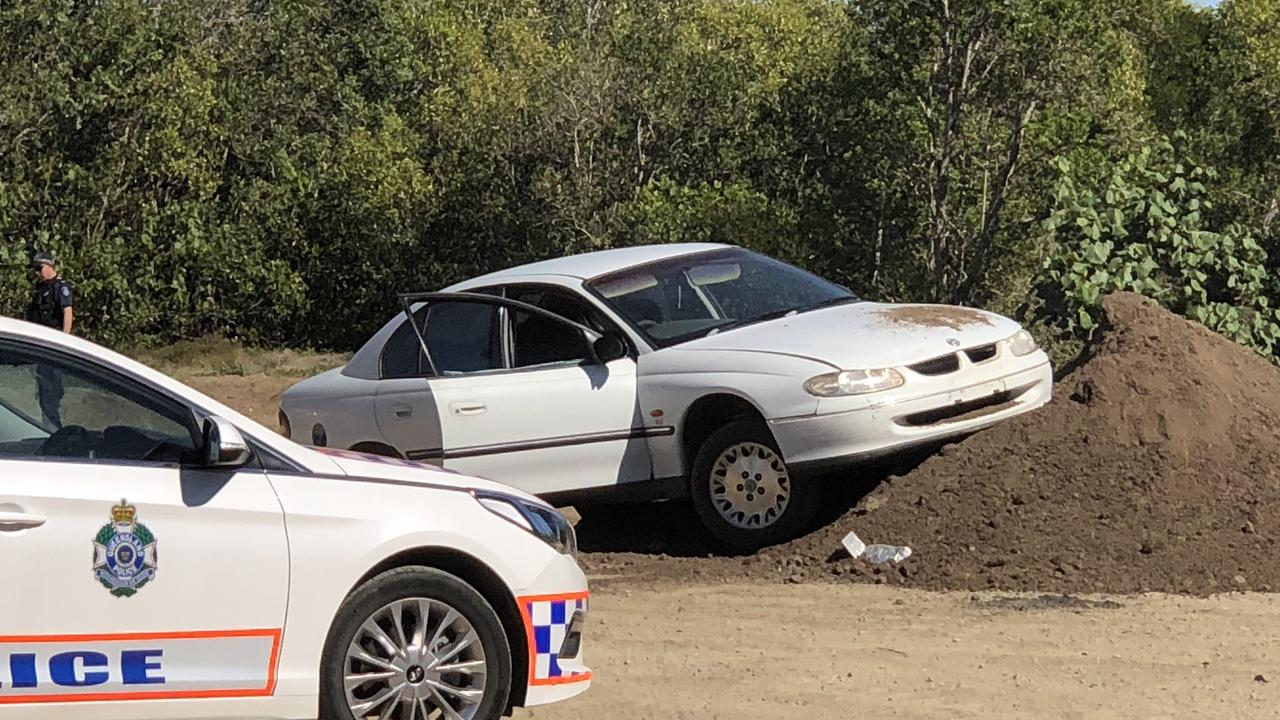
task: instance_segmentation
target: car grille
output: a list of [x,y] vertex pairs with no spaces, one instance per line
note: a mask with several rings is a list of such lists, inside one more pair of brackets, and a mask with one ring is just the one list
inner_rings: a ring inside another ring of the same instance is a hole
[[[928,376],[935,376],[948,374],[957,371],[960,365],[959,352],[933,358],[907,367],[920,374]],[[994,343],[966,349],[962,351],[971,363],[976,364],[984,362],[993,358],[997,355],[997,347]]]
[[911,370],[924,375],[934,376],[948,374],[954,372],[959,369],[959,360],[957,355],[953,353],[928,360],[909,366]]
[[984,398],[913,414],[900,418],[898,424],[919,427],[969,420],[1002,411],[1015,405],[1016,394],[1005,391]]
[[991,359],[995,357],[997,353],[997,346],[994,344],[990,344],[967,349],[964,352],[972,363],[977,364]]

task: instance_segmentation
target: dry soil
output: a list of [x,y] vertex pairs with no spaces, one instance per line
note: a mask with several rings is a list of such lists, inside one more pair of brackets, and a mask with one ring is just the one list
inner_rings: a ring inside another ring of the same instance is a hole
[[1273,630],[1280,624],[1280,603],[1274,595],[1235,594],[1204,598],[1158,595],[1111,598],[949,593],[860,585],[735,583],[715,585],[606,586],[594,596],[585,653],[597,676],[592,689],[575,700],[547,708],[516,712],[516,718],[543,720],[833,720],[899,718],[934,720],[939,718],[1196,719],[1275,718],[1280,711],[1280,644]]

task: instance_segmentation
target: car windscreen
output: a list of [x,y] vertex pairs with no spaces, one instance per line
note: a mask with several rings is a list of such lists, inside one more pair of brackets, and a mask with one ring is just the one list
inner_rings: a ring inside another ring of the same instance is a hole
[[656,347],[667,347],[714,332],[844,302],[855,302],[859,299],[846,289],[799,268],[753,252],[734,248],[700,253],[638,266],[590,280],[588,287]]

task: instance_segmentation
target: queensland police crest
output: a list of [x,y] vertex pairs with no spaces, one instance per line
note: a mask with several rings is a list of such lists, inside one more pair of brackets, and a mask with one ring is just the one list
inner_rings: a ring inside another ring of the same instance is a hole
[[138,522],[136,509],[123,500],[111,509],[111,522],[101,528],[94,539],[94,571],[96,579],[116,597],[130,597],[154,578],[157,566],[156,539],[146,526]]

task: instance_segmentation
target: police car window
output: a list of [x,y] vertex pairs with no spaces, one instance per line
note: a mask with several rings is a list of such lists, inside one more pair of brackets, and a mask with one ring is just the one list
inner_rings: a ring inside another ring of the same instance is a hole
[[165,463],[174,463],[196,458],[199,438],[194,418],[189,409],[154,394],[130,380],[74,359],[63,359],[38,350],[0,344],[0,455],[42,456],[91,460],[116,460]]

